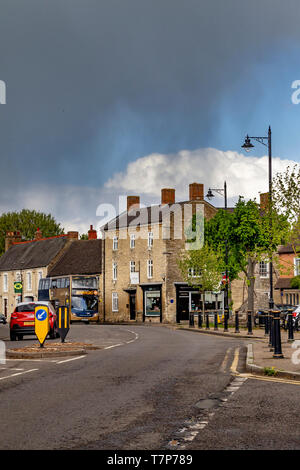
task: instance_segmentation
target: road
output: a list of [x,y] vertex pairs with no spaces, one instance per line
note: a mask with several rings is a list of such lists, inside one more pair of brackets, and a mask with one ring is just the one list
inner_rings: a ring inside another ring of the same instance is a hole
[[[5,365],[0,365],[0,421],[1,449],[85,449],[149,450],[230,449],[299,449],[300,443],[298,385],[258,380],[242,376],[234,378],[231,368],[243,371],[247,343],[242,340],[200,334],[159,326],[144,326],[72,325],[68,340],[93,342],[104,349],[89,352],[86,356],[74,358],[56,358],[36,361],[8,360]],[[30,344],[30,339],[17,343],[7,342],[7,347]],[[0,338],[6,335],[2,326]],[[280,431],[273,432],[278,427],[280,421]]]

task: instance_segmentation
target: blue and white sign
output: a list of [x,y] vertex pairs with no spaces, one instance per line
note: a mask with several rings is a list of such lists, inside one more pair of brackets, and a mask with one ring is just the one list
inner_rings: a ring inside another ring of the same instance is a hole
[[40,343],[41,347],[43,347],[44,342],[49,332],[49,310],[47,306],[36,306],[35,309],[35,333]]
[[41,308],[36,311],[36,319],[40,321],[42,321],[46,320],[47,316],[47,311],[45,309]]

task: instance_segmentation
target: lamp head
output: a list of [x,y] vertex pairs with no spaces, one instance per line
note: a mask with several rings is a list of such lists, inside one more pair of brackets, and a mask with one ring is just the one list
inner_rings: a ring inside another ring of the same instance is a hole
[[251,142],[251,141],[247,133],[247,136],[246,136],[244,144],[240,147],[244,148],[248,153],[254,146]]
[[208,190],[208,192],[206,196],[207,199],[211,200],[214,196],[213,192],[212,191],[210,187]]

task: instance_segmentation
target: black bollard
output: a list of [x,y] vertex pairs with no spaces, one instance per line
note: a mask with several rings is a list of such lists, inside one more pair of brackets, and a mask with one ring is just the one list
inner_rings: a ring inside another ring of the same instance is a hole
[[273,350],[274,340],[273,321],[273,311],[271,310],[269,310],[269,343],[270,351],[272,351]]
[[274,337],[274,351],[273,358],[278,359],[283,358],[281,343],[280,319],[280,311],[273,311]]
[[195,313],[191,312],[189,314],[189,327],[193,328],[194,326],[194,314]]
[[198,315],[198,328],[202,329],[203,321],[202,314],[199,310]]
[[239,328],[239,312],[240,311],[236,310],[235,315],[235,333],[240,333]]
[[214,317],[214,330],[217,331],[218,329],[218,314],[219,313],[215,312]]
[[269,317],[268,312],[264,312],[264,319],[265,331],[265,335],[266,337],[269,333]]
[[253,335],[252,326],[252,313],[249,309],[248,311],[247,316],[247,324],[248,330],[247,334],[249,335]]
[[288,318],[287,322],[288,326],[288,342],[292,342],[294,341],[294,337],[293,320],[293,309],[288,309]]
[[224,332],[228,332],[228,326],[229,312],[229,308],[227,308],[229,307],[225,308],[224,313]]
[[209,313],[206,313],[206,330],[209,330],[210,329],[209,322]]

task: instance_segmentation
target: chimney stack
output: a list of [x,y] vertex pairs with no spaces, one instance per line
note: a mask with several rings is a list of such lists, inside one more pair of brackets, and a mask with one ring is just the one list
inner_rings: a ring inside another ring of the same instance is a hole
[[67,233],[67,237],[70,239],[78,240],[78,231],[70,231]]
[[93,230],[93,225],[90,225],[90,230],[88,232],[88,240],[97,239],[97,232],[94,228]]
[[265,193],[260,193],[260,209],[263,210],[267,209],[267,208],[269,204],[269,192]]
[[204,184],[196,183],[191,183],[189,186],[189,199],[190,201],[197,200],[204,200]]
[[162,205],[167,204],[174,204],[175,202],[175,189],[171,188],[164,188],[162,189],[161,190],[161,203]]
[[136,210],[140,209],[140,197],[138,196],[127,196],[127,212],[129,212],[131,210]]
[[10,247],[16,243],[21,242],[21,235],[19,231],[8,231],[7,233],[6,231],[5,244],[5,251],[7,251]]
[[37,230],[35,233],[35,239],[37,240],[41,240],[42,238],[42,233],[38,227]]

